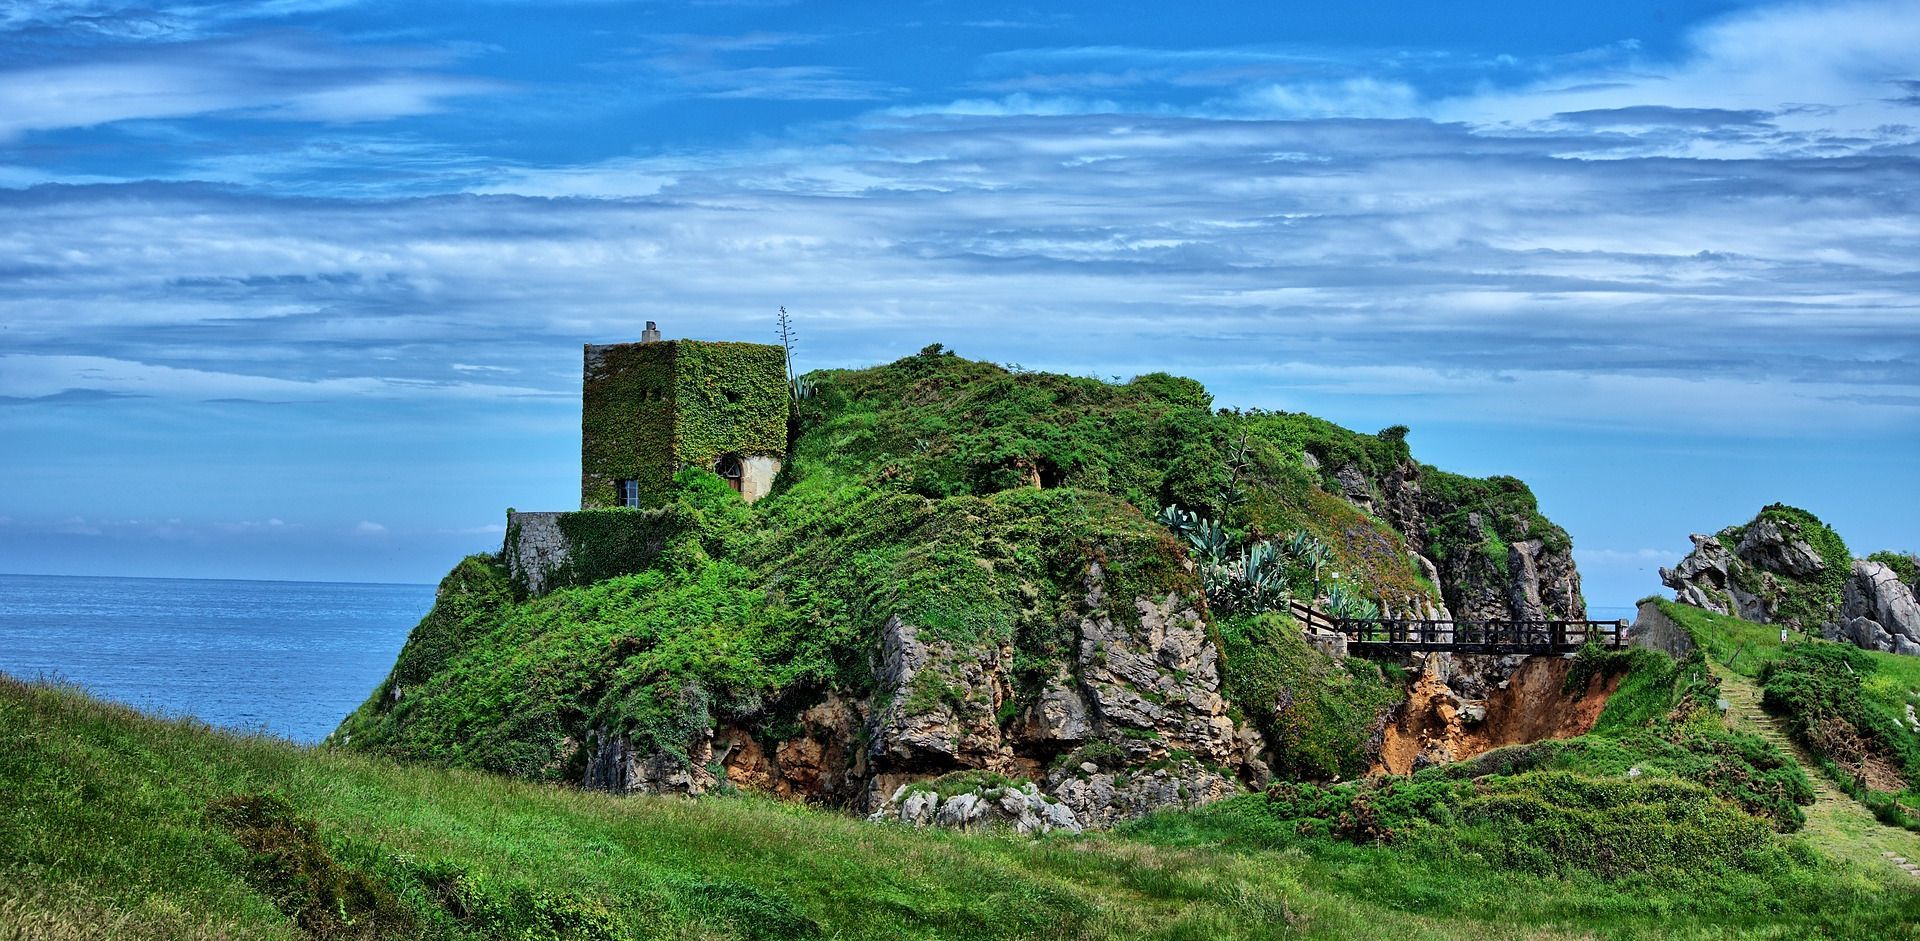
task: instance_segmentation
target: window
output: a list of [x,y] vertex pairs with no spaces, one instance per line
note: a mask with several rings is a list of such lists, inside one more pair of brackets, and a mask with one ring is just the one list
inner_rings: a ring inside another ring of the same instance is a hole
[[628,507],[640,507],[640,499],[638,481],[634,479],[621,479],[616,482],[619,506]]
[[739,457],[734,455],[723,455],[715,461],[714,472],[725,480],[734,491],[742,491],[742,463]]

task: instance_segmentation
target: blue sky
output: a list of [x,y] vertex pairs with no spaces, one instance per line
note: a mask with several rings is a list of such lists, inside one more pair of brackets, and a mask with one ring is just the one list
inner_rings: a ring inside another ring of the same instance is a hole
[[157,4],[0,1],[0,571],[432,581],[460,554],[497,545],[503,508],[568,508],[576,498],[579,343],[632,339],[647,318],[677,336],[768,339],[778,304],[797,314],[803,368],[884,362],[938,340],[969,356],[1105,378],[1162,369],[1202,378],[1221,404],[1306,410],[1364,430],[1405,422],[1418,457],[1455,471],[1521,475],[1574,538],[1593,604],[1631,603],[1687,548],[1686,534],[1741,520],[1774,499],[1801,504],[1833,522],[1858,552],[1920,544],[1920,2],[1539,4],[1501,3],[1015,5],[988,3],[382,3],[324,0]]

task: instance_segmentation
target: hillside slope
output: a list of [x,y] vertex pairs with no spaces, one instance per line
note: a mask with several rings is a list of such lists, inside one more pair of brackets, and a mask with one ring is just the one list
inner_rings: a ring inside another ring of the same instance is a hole
[[[1608,785],[1607,794],[1628,796],[1603,821],[1635,821],[1663,850],[1616,860],[1630,868],[1603,878],[1565,844],[1565,819],[1539,810],[1569,801],[1565,768],[1599,769],[1624,757],[1616,748],[1570,744],[1525,752],[1536,770],[1490,779],[1474,814],[1526,813],[1535,826],[1429,825],[1383,843],[1306,832],[1264,797],[1233,798],[1197,815],[1163,814],[1123,833],[1031,840],[907,830],[786,803],[744,798],[617,797],[219,733],[196,723],[154,720],[70,691],[0,680],[0,941],[349,938],[510,939],[1014,939],[1505,939],[1908,938],[1920,923],[1920,894],[1890,882],[1893,873],[1814,863],[1787,838],[1753,830],[1656,770],[1639,783]],[[1666,823],[1645,814],[1676,800],[1687,810]],[[1737,838],[1746,862],[1708,850]],[[1438,777],[1426,772],[1410,795],[1430,794]],[[1549,876],[1495,858],[1535,859]],[[1386,803],[1379,811],[1402,816],[1414,805]]]
[[[1197,382],[1159,374],[1121,383],[1004,369],[932,349],[889,365],[806,376],[788,468],[770,496],[749,507],[704,470],[683,472],[665,507],[580,513],[574,523],[593,560],[569,563],[573,587],[528,599],[495,560],[477,556],[458,565],[387,679],[334,736],[334,744],[375,753],[620,790],[698,793],[735,785],[869,809],[904,783],[971,768],[1040,781],[1087,823],[1111,823],[1166,804],[1199,804],[1278,771],[1324,777],[1362,772],[1372,761],[1369,742],[1398,696],[1397,679],[1364,662],[1330,663],[1288,630],[1250,630],[1244,621],[1281,593],[1394,612],[1527,617],[1584,615],[1567,533],[1545,519],[1519,480],[1461,478],[1413,462],[1401,427],[1363,436],[1301,414],[1217,411]],[[1294,694],[1335,674],[1348,691],[1326,709]],[[1253,571],[1261,550],[1305,546],[1284,569]]]

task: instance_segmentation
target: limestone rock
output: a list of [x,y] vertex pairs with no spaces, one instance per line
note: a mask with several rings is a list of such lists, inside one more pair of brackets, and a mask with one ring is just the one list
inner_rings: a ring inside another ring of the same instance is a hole
[[1149,771],[1099,771],[1089,774],[1077,768],[1069,772],[1056,771],[1049,779],[1049,791],[1087,827],[1105,827],[1141,816],[1163,807],[1192,808],[1238,793],[1240,785],[1195,761],[1187,760]]
[[1763,517],[1748,525],[1736,550],[1736,554],[1745,561],[1763,570],[1787,575],[1800,579],[1816,576],[1826,569],[1825,561],[1811,544],[1797,533],[1791,531],[1772,518]]
[[1205,761],[1223,764],[1231,752],[1233,729],[1225,698],[1220,694],[1219,653],[1197,611],[1173,595],[1158,602],[1139,598],[1134,603],[1137,624],[1118,623],[1105,611],[1101,569],[1095,564],[1088,575],[1090,612],[1081,622],[1077,658],[1081,682],[1102,731],[1133,730],[1148,737],[1128,736],[1131,742],[1153,741],[1150,751],[1183,750]]
[[1676,567],[1660,569],[1659,573],[1662,583],[1676,592],[1676,600],[1684,604],[1721,614],[1734,615],[1734,607],[1729,590],[1732,580],[1733,555],[1715,536],[1693,533],[1689,538],[1695,547]]
[[1084,828],[1070,807],[1041,793],[1032,782],[995,786],[980,785],[942,799],[937,791],[940,780],[932,782],[900,785],[868,818],[878,821],[895,821],[918,827],[934,826],[962,830],[1008,830],[1021,834],[1040,834],[1057,830],[1077,834]]
[[868,753],[875,759],[903,766],[935,768],[984,767],[1004,752],[996,711],[1010,694],[1002,671],[1003,649],[995,646],[963,651],[944,641],[933,645],[923,642],[916,627],[894,616],[882,628],[877,699]]
[[1886,564],[1865,560],[1854,560],[1849,578],[1843,592],[1842,616],[1851,624],[1854,620],[1867,619],[1875,622],[1889,635],[1904,636],[1910,641],[1920,641],[1920,603],[1911,587],[1901,582],[1897,574]]

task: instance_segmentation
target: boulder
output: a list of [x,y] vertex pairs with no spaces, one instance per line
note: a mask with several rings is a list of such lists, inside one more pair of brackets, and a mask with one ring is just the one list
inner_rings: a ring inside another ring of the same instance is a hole
[[1867,619],[1877,623],[1887,634],[1907,637],[1911,641],[1920,641],[1920,603],[1911,587],[1903,583],[1890,566],[1858,558],[1854,562],[1843,592],[1842,615],[1850,624],[1856,619]]
[[918,827],[938,827],[963,830],[1007,830],[1024,835],[1057,831],[1080,833],[1084,827],[1070,807],[1041,793],[1032,782],[991,784],[971,781],[970,788],[942,799],[938,792],[943,780],[900,785],[868,818],[877,821],[892,821]]
[[1741,559],[1765,571],[1787,575],[1797,579],[1815,577],[1825,570],[1826,563],[1817,550],[1803,537],[1775,519],[1763,516],[1747,526],[1735,551]]
[[1880,623],[1870,618],[1862,617],[1854,617],[1847,621],[1838,639],[1844,639],[1863,649],[1879,651],[1890,651],[1893,647],[1893,639]]
[[1666,616],[1654,602],[1646,601],[1639,605],[1636,618],[1628,634],[1630,646],[1662,651],[1677,660],[1683,660],[1690,656],[1696,646],[1690,634],[1683,627]]

